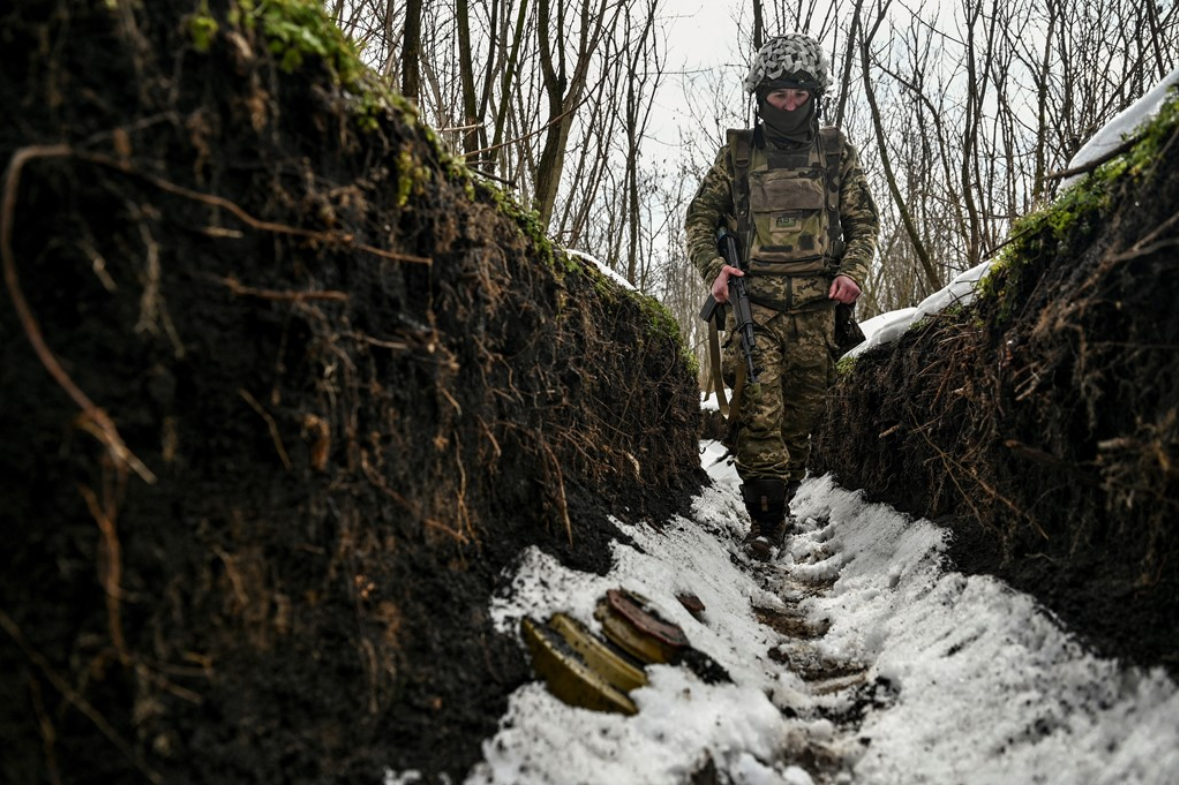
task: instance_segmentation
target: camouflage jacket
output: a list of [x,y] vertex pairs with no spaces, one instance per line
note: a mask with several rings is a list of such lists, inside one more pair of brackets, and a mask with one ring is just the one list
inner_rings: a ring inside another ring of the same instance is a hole
[[[840,133],[839,221],[846,249],[837,265],[834,259],[827,260],[827,267],[821,275],[811,271],[809,276],[756,275],[750,279],[751,294],[780,302],[779,309],[825,301],[827,282],[838,275],[847,275],[863,288],[876,249],[879,218],[855,149]],[[731,144],[722,147],[687,210],[685,224],[689,257],[709,286],[715,280],[723,264],[716,251],[716,231],[722,225],[737,229],[733,182],[736,175]],[[814,158],[822,142],[817,134],[808,153]],[[775,193],[797,193],[797,189],[779,188]],[[796,205],[784,204],[777,209],[790,212]],[[775,150],[754,155],[775,156]],[[777,197],[788,201],[791,197]]]

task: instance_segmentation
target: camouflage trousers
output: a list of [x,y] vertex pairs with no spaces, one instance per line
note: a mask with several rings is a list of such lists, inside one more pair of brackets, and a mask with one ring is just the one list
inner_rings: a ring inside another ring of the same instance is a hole
[[[810,435],[825,411],[827,392],[834,376],[834,301],[827,301],[807,310],[777,311],[754,304],[752,308],[756,329],[755,365],[759,370],[759,386],[746,385],[740,404],[737,428],[736,464],[740,478],[779,478],[789,483],[804,478],[810,451]],[[740,338],[730,332],[723,359],[724,378],[731,386],[735,381],[737,369],[745,364]]]

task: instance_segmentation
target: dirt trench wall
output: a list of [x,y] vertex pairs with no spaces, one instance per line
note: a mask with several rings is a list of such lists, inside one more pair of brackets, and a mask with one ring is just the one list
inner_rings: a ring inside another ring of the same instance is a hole
[[976,306],[939,315],[908,331],[900,341],[860,357],[839,382],[816,450],[816,471],[836,473],[842,484],[917,515],[937,520],[953,529],[953,557],[964,570],[994,573],[1038,597],[1098,651],[1179,670],[1179,440],[1179,316],[1176,275],[1179,265],[1179,110],[1173,101],[1131,155],[1106,167],[1048,209],[1017,223],[1011,246]]
[[521,549],[534,543],[582,570],[609,566],[610,513],[636,522],[683,508],[699,483],[697,390],[672,322],[661,309],[556,254],[526,214],[452,164],[399,100],[366,90],[313,1],[106,3],[18,0],[0,12],[6,76],[0,83],[0,152],[6,165],[3,219],[4,306],[0,308],[0,514],[7,550],[0,582],[0,766],[7,781],[373,781],[389,767],[461,779],[528,669],[517,642],[494,633],[486,610],[498,577]]

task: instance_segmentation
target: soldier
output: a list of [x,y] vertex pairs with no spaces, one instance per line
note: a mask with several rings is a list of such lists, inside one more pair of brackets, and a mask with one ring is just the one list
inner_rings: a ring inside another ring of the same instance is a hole
[[[853,304],[859,296],[876,249],[879,218],[854,148],[839,129],[819,127],[822,97],[830,84],[828,64],[817,42],[805,34],[795,33],[771,39],[758,52],[743,86],[756,97],[759,121],[753,129],[732,130],[686,212],[687,252],[719,303],[728,300],[729,276],[747,276],[756,335],[755,359],[760,385],[748,389],[734,408],[739,410],[736,457],[743,498],[752,522],[744,547],[753,558],[765,560],[781,545],[789,526],[789,503],[806,471],[812,429],[824,411],[826,391],[833,377],[836,303]],[[716,234],[724,226],[739,237],[745,270],[730,266],[717,253]],[[731,332],[723,366],[730,386],[743,370],[738,343]]]

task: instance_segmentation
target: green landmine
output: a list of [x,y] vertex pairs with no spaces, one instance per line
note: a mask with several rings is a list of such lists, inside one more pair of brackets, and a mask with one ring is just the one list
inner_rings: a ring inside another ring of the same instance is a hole
[[633,715],[637,713],[637,708],[629,697],[591,667],[563,636],[548,626],[526,617],[521,622],[521,632],[531,654],[533,667],[537,674],[544,679],[550,692],[559,699],[567,704],[592,710]]

